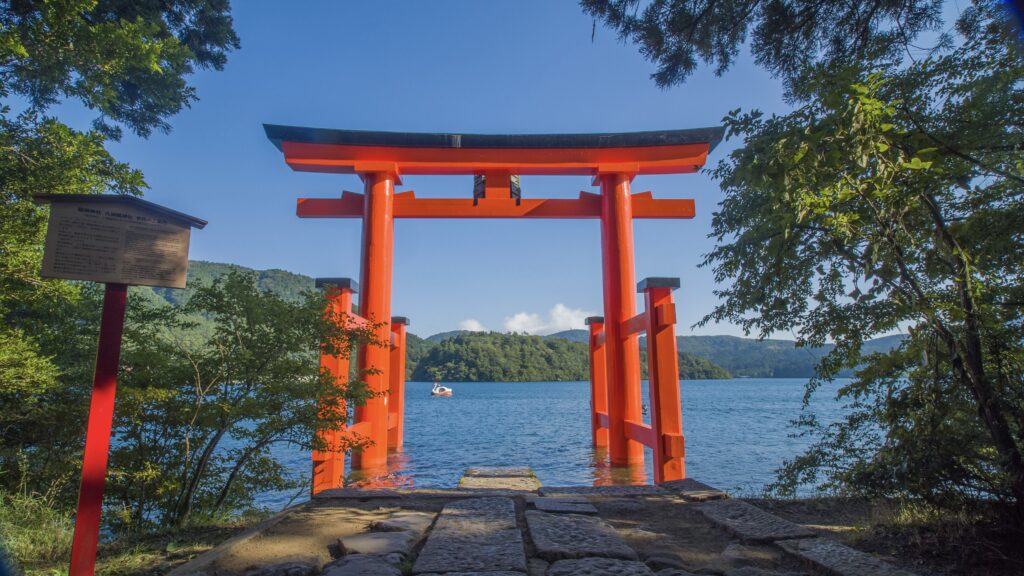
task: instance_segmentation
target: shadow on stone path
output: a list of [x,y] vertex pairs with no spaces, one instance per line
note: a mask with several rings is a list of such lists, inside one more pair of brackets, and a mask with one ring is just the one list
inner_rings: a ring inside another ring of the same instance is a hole
[[542,487],[529,468],[469,468],[455,490],[334,490],[283,514],[172,571],[168,576],[437,576],[566,576],[599,575],[638,576],[690,576],[701,573],[722,576],[795,576],[818,573],[845,576],[913,576],[889,563],[831,540],[691,479],[654,486]]

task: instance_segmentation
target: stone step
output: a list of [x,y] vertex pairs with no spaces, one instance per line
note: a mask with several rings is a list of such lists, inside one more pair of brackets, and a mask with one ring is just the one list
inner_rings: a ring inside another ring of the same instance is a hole
[[533,510],[525,512],[527,526],[538,557],[548,561],[555,561],[565,559],[575,559],[593,556],[634,561],[638,559],[636,552],[625,543],[612,526],[600,518],[575,514],[554,514]]
[[597,509],[584,498],[568,496],[569,497],[536,497],[529,501],[536,509],[544,512],[561,513],[571,513],[597,515]]
[[669,491],[655,485],[609,485],[605,486],[567,486],[541,487],[540,496],[601,496],[618,497],[641,496],[671,495]]
[[464,476],[479,477],[535,477],[535,474],[531,468],[523,466],[524,467],[472,467],[465,470]]
[[694,505],[705,517],[724,528],[746,542],[769,542],[779,540],[812,537],[816,534],[810,530],[771,514],[740,500],[719,500]]
[[530,467],[473,467],[466,470],[459,482],[458,487],[464,489],[506,490],[533,492],[541,488],[541,484]]
[[466,572],[525,572],[527,563],[521,534],[516,524],[515,506],[512,499],[500,497],[466,499],[447,504],[442,511],[428,537],[413,566],[412,574]]
[[837,576],[914,576],[913,573],[903,570],[889,563],[830,539],[822,538],[812,538],[808,539],[782,541],[774,543],[785,551],[816,568]]
[[725,492],[690,478],[687,479],[670,481],[659,484],[660,487],[680,495],[685,500],[693,502],[701,502],[728,498],[728,494]]
[[641,562],[606,558],[591,557],[582,559],[562,560],[554,563],[547,571],[547,576],[592,576],[596,575],[609,576],[655,576],[654,572]]

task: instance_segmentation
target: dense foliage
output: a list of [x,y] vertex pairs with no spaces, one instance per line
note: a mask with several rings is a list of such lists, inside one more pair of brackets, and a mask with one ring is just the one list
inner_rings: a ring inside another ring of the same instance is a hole
[[713,222],[718,245],[707,259],[719,280],[733,283],[719,292],[722,302],[706,320],[730,320],[762,335],[794,329],[806,344],[837,343],[819,367],[821,379],[861,362],[862,344],[870,336],[907,326],[909,334],[899,349],[871,357],[854,382],[839,393],[855,409],[846,420],[830,428],[803,421],[818,443],[785,469],[783,488],[824,477],[825,486],[865,492],[919,497],[942,506],[965,507],[981,500],[1002,502],[1024,519],[1024,338],[1022,327],[1024,240],[1024,133],[1024,52],[1004,14],[988,2],[978,2],[958,18],[954,45],[911,63],[880,61],[836,70],[819,67],[811,70],[800,94],[806,103],[786,116],[766,118],[757,113],[733,113],[726,119],[729,135],[746,137],[746,144],[715,170],[726,196]]
[[644,56],[659,66],[653,78],[659,86],[666,87],[684,82],[702,62],[712,66],[719,75],[728,70],[743,46],[748,45],[757,63],[784,80],[789,88],[800,86],[806,63],[819,61],[827,67],[861,60],[867,56],[882,57],[901,54],[920,31],[936,28],[941,22],[942,0],[870,0],[854,2],[834,2],[826,0],[774,0],[769,2],[740,0],[581,0],[583,10],[617,31],[622,39],[635,42]]

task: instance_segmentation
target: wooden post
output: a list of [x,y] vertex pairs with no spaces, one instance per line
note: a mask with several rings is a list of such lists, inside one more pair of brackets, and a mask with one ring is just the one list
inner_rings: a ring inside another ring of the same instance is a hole
[[388,421],[387,395],[390,385],[390,335],[393,232],[393,214],[394,186],[397,175],[390,172],[370,172],[362,174],[365,190],[363,226],[360,315],[377,326],[376,338],[381,344],[363,346],[359,355],[359,367],[373,396],[355,410],[357,424],[364,424],[371,444],[353,453],[353,468],[360,470],[386,468],[388,440]]
[[92,394],[88,422],[78,504],[71,553],[70,576],[90,576],[94,574],[96,552],[99,538],[102,504],[109,451],[119,363],[128,288],[125,284],[107,283],[105,289]]
[[590,331],[589,347],[591,394],[591,410],[592,444],[596,447],[608,447],[608,396],[606,372],[604,317],[595,316],[585,319]]
[[644,459],[643,444],[627,436],[626,421],[641,421],[641,390],[638,339],[636,335],[623,336],[623,323],[635,315],[633,235],[630,184],[633,175],[626,173],[601,173],[599,177],[601,188],[601,225],[605,321],[605,340],[607,368],[610,460],[613,465],[641,465]]
[[649,396],[651,411],[651,427],[653,431],[654,481],[658,483],[685,478],[685,444],[682,428],[678,352],[674,328],[676,316],[672,293],[680,284],[678,278],[646,278],[638,284],[637,289],[645,295],[647,329]]
[[388,441],[388,449],[394,451],[402,451],[404,439],[404,401],[406,362],[406,334],[409,323],[408,317],[391,317],[392,344],[390,354],[390,382],[388,400],[388,416],[389,420]]
[[[311,494],[315,495],[324,490],[343,487],[344,483],[345,455],[340,446],[346,430],[321,431],[320,435],[326,446],[326,451],[312,451],[313,474]],[[348,278],[316,278],[315,283],[316,287],[325,289],[327,300],[325,315],[340,322],[352,314],[352,305],[353,295],[358,292],[358,284]],[[342,391],[348,386],[350,359],[345,355],[331,355],[322,349],[320,359],[320,366],[335,378],[337,387]],[[343,401],[334,408],[347,419],[347,404]]]

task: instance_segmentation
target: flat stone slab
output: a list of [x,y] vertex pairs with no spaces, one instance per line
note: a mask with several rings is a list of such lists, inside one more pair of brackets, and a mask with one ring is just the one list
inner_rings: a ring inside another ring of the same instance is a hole
[[343,558],[325,567],[320,576],[402,576],[401,570],[377,556],[367,555],[352,555]]
[[310,576],[319,572],[319,560],[310,558],[309,560],[301,559],[293,559],[287,560],[274,564],[264,566],[246,571],[244,576]]
[[422,576],[527,576],[521,572],[509,572],[505,570],[497,572],[446,572],[442,574],[437,573],[425,574]]
[[395,553],[408,556],[423,534],[407,530],[406,531],[372,532],[344,536],[338,539],[339,550],[346,554],[383,555]]
[[592,505],[587,502],[572,498],[544,497],[539,497],[532,500],[532,502],[537,509],[545,512],[562,513],[597,514],[597,509]]
[[669,495],[668,491],[658,486],[648,485],[610,485],[606,486],[582,486],[542,487],[539,493],[543,496],[577,495],[588,496],[636,496]]
[[686,479],[670,481],[659,484],[659,486],[665,489],[678,494],[688,501],[699,502],[729,498],[727,493],[693,479],[687,478]]
[[890,563],[827,538],[812,538],[801,540],[788,540],[775,543],[788,553],[819,569],[838,576],[914,576],[913,573],[903,570]]
[[414,489],[399,489],[395,491],[401,496],[413,498],[443,498],[445,499],[462,498],[503,497],[510,498],[519,496],[523,496],[523,492],[516,490],[500,489],[478,488],[418,488]]
[[605,558],[564,559],[553,563],[548,570],[547,576],[588,576],[597,575],[620,576],[655,576],[654,572],[642,562]]
[[719,500],[694,505],[707,518],[747,542],[769,542],[778,540],[814,537],[815,533],[810,530],[766,512],[741,500]]
[[747,566],[727,570],[724,576],[808,576],[807,574],[800,572],[784,571],[780,571],[757,567]]
[[527,491],[536,491],[542,486],[536,477],[530,476],[463,476],[460,480],[458,488]]
[[552,514],[534,510],[525,512],[526,520],[531,538],[536,549],[536,555],[546,560],[553,561],[594,556],[632,560],[638,560],[636,552],[625,543],[612,526],[599,518],[574,514]]
[[526,573],[526,558],[521,534],[516,525],[515,504],[510,498],[488,497],[462,500],[447,504],[442,511],[417,558],[412,570],[413,574],[462,572],[492,572],[506,571]]
[[472,467],[465,470],[464,476],[477,477],[534,477],[535,475],[532,469],[528,467]]
[[426,533],[436,516],[435,514],[422,512],[410,511],[402,511],[394,514],[387,519],[371,523],[370,530],[376,532],[397,532],[408,531],[413,532],[421,536]]

